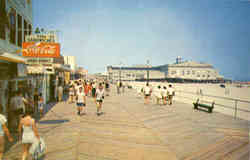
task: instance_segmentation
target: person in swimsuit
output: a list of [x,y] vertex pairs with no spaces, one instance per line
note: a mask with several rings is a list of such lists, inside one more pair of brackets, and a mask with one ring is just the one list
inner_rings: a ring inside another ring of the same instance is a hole
[[40,140],[40,136],[39,136],[35,121],[31,116],[31,112],[29,111],[27,111],[24,116],[21,120],[19,124],[18,131],[19,129],[19,137],[22,142],[23,149],[22,160],[26,160],[27,156],[28,156],[29,150],[31,146],[34,141],[35,137],[36,138],[39,140]]
[[7,120],[5,116],[2,113],[2,108],[0,105],[0,160],[2,160],[2,158],[4,150],[5,139],[4,136],[5,134],[8,138],[9,142],[13,142],[13,139],[10,134],[6,124]]

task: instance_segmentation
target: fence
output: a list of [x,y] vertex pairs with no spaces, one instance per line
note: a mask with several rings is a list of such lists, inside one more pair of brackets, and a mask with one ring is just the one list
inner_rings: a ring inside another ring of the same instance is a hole
[[250,120],[250,101],[238,99],[236,98],[231,98],[219,96],[217,96],[205,94],[202,93],[202,89],[197,92],[192,92],[180,90],[176,90],[176,93],[175,100],[184,102],[185,103],[189,103],[191,104],[197,100],[197,97],[205,102],[210,103],[215,102],[215,106],[214,110],[221,112],[225,114],[230,114],[228,115],[234,116],[235,119],[238,118],[249,120]]

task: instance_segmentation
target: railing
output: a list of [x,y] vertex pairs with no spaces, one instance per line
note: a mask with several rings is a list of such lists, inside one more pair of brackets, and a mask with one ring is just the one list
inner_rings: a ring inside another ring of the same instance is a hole
[[[208,98],[213,100],[214,101],[216,106],[218,106],[233,110],[235,112],[233,113],[235,120],[237,117],[237,113],[240,112],[244,112],[247,116],[248,114],[248,118],[250,118],[250,101],[234,98],[233,98],[218,96],[204,94],[201,92],[193,92],[178,90],[176,90],[176,97],[186,99],[194,102],[198,98],[203,98],[207,99]],[[220,104],[220,100],[222,102],[223,100],[223,105],[221,102]],[[205,101],[206,103],[206,100],[202,100]],[[214,99],[218,99],[216,100],[214,100]],[[208,100],[207,102],[209,102]],[[239,105],[240,104],[242,105]]]

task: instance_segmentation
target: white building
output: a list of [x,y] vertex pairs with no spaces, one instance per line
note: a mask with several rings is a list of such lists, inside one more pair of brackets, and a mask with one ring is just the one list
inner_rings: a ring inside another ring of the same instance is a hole
[[148,67],[143,66],[137,67],[119,67],[109,66],[107,67],[108,75],[109,79],[115,81],[121,80],[124,81],[132,81],[142,79],[147,79],[147,72],[149,72],[149,79],[161,79],[165,78],[165,73],[160,71],[158,68],[150,66]]
[[207,81],[222,80],[223,78],[213,66],[209,64],[192,61],[188,61],[182,62],[181,57],[177,57],[176,62],[177,63],[158,66],[145,66],[123,67],[119,67],[109,66],[107,67],[109,78],[109,79],[114,81],[121,80],[130,80],[130,81],[147,79],[149,72],[149,78],[150,80],[171,79],[179,79],[197,81],[195,80],[202,81]]
[[64,64],[66,65],[70,65],[71,70],[76,71],[77,67],[76,63],[76,59],[75,56],[64,56]]
[[196,62],[192,61],[186,61],[188,62],[183,62],[176,64],[171,64],[167,66],[167,78],[178,78],[182,79],[201,80],[214,80],[221,79],[224,77],[220,75],[219,75],[218,71],[214,69],[214,67],[213,66],[209,64]]

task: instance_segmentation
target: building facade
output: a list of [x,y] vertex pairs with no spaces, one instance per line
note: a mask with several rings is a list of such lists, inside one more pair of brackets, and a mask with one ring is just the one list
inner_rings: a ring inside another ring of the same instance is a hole
[[199,80],[212,80],[223,79],[223,78],[213,66],[209,64],[196,62],[192,61],[186,61],[188,62],[184,62],[177,64],[171,64],[167,66],[167,72],[166,70],[167,76],[166,78],[178,78],[182,79]]
[[108,66],[107,68],[108,72],[108,76],[110,80],[116,81],[120,80],[125,81],[146,80],[147,78],[150,80],[160,80],[177,79],[189,81],[212,81],[219,80],[223,79],[223,78],[213,66],[209,64],[192,61],[188,61],[182,62],[181,57],[177,57],[176,62],[177,63],[158,66],[147,66],[149,67],[144,66],[140,67],[141,66],[133,67],[120,67]]
[[138,67],[119,67],[109,66],[107,67],[108,75],[109,79],[113,81],[120,81],[118,80],[125,81],[133,81],[143,79],[147,79],[148,77],[147,73],[149,72],[149,79],[157,79],[161,78],[164,79],[165,77],[165,73],[160,71],[158,67],[151,67],[153,66],[145,67],[146,66]]
[[34,85],[33,81],[27,76],[26,59],[21,56],[22,44],[24,42],[25,36],[31,34],[32,30],[32,0],[0,0],[0,104],[7,116],[8,117],[9,102],[12,97],[14,92],[18,90],[23,91],[27,93],[31,93]]
[[32,32],[32,1],[30,0],[1,0],[0,3],[0,50],[7,52],[16,53],[18,49],[19,50],[20,50],[24,41],[26,36],[31,34]]
[[65,65],[69,65],[71,69],[71,70],[76,71],[77,67],[76,63],[76,59],[75,56],[63,56],[64,58],[64,63]]

